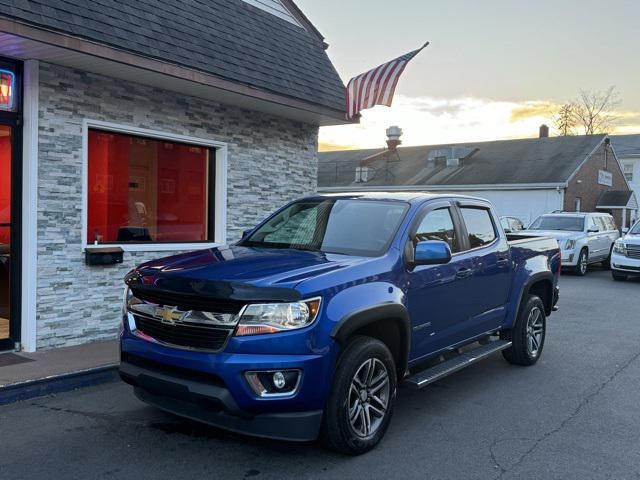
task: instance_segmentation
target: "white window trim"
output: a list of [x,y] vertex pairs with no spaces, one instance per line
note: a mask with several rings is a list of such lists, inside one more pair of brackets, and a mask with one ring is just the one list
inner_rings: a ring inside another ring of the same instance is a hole
[[227,161],[228,147],[226,143],[213,140],[193,137],[102,121],[86,119],[83,121],[82,174],[82,248],[83,252],[89,245],[87,241],[88,213],[88,138],[90,129],[95,129],[117,133],[134,135],[168,141],[173,141],[216,149],[215,162],[215,174],[214,223],[215,239],[211,242],[161,243],[139,244],[130,244],[126,243],[118,244],[109,243],[100,245],[112,247],[120,247],[126,252],[147,252],[193,250],[218,247],[226,244],[227,238],[226,224],[227,220]]

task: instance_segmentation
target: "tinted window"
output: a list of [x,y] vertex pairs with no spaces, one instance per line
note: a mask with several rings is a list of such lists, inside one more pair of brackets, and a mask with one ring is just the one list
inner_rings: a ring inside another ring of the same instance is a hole
[[594,217],[595,222],[598,229],[602,232],[609,230],[609,229],[605,221],[604,217]]
[[513,231],[519,231],[524,229],[524,225],[519,219],[515,218],[513,219],[512,220],[512,227]]
[[477,248],[492,242],[496,237],[494,226],[490,214],[488,210],[480,208],[462,208],[461,211],[469,237],[470,247],[473,248]]
[[608,217],[603,217],[607,226],[607,229],[611,231],[616,230],[616,226],[613,217],[607,216]]
[[533,222],[529,228],[531,230],[552,230],[563,231],[584,231],[584,217],[562,216],[558,216],[548,215],[539,217]]
[[458,242],[452,218],[449,209],[439,209],[428,213],[422,220],[416,232],[415,239],[416,242],[431,240],[439,240],[448,243],[453,253],[459,251]]
[[629,233],[634,234],[640,234],[640,221],[639,221],[632,227]]
[[408,204],[402,202],[363,200],[319,199],[317,200],[305,200],[293,203],[271,218],[246,239],[240,242],[241,245],[270,248],[286,248],[368,256],[381,255],[386,250],[401,222],[408,208]]
[[187,242],[206,241],[212,239],[214,220],[214,185],[208,172],[215,167],[215,161],[209,149],[205,147],[111,132],[90,130],[88,136],[88,194],[87,243]]

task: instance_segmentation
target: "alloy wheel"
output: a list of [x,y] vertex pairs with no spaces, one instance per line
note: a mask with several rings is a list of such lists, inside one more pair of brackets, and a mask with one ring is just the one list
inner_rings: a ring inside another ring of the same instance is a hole
[[534,307],[530,312],[527,320],[526,335],[527,348],[528,352],[532,358],[538,357],[542,344],[544,332],[544,315],[539,307]]
[[353,378],[350,387],[347,405],[349,422],[354,432],[361,438],[369,437],[377,432],[386,416],[389,403],[390,388],[388,371],[383,362],[375,358],[370,358],[360,365]]
[[581,274],[586,274],[588,267],[588,262],[587,255],[583,252],[580,257],[580,266],[579,266]]

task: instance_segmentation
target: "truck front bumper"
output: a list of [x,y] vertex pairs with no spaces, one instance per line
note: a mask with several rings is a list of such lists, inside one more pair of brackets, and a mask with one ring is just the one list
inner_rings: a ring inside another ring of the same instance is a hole
[[613,253],[611,259],[611,269],[619,273],[629,276],[640,276],[640,259],[631,258],[626,256],[615,253]]
[[224,385],[195,380],[163,371],[161,366],[137,357],[124,355],[120,367],[120,376],[127,383],[133,386],[136,396],[141,400],[168,412],[228,430],[248,435],[292,441],[311,441],[317,439],[322,419],[323,410],[287,413],[264,413],[252,415],[240,409],[231,393]]

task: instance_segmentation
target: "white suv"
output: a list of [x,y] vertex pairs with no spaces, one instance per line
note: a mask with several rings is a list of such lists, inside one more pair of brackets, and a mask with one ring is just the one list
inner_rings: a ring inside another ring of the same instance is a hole
[[585,275],[589,264],[601,262],[605,267],[609,267],[614,243],[620,236],[612,216],[605,213],[562,212],[543,215],[537,218],[528,228],[526,232],[528,234],[553,237],[558,240],[561,250],[562,264],[563,268],[569,268],[573,270],[579,275]]
[[631,276],[640,276],[640,221],[638,221],[629,231],[624,237],[615,242],[614,248],[611,259],[612,275],[615,280],[625,280]]

